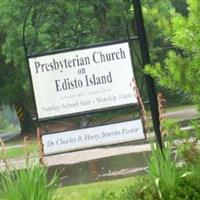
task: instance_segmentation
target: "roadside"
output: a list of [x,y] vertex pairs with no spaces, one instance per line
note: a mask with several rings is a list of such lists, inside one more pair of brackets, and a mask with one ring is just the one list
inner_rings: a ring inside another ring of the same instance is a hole
[[[107,147],[84,150],[73,152],[56,155],[48,156],[46,160],[48,166],[61,165],[70,165],[76,163],[78,163],[95,159],[99,159],[119,155],[131,153],[139,153],[147,151],[150,151],[150,145],[143,142],[139,144],[132,143],[113,147]],[[9,162],[16,163],[20,163],[24,164],[24,158],[23,158],[26,153],[24,149],[23,138],[18,139],[16,143],[11,140],[8,142],[6,142],[7,157],[10,158]],[[190,120],[199,117],[198,112],[194,106],[185,107],[177,108],[174,110],[171,109],[170,112],[163,113],[165,118],[169,119],[174,119],[178,121]],[[37,142],[34,138],[30,143],[29,147],[30,153],[30,157],[38,157],[38,147]],[[6,133],[0,135],[4,139],[9,139],[16,136],[19,133]],[[0,166],[3,166],[3,162],[0,160]]]
[[[188,106],[183,106],[172,108],[167,109],[165,113],[164,112],[163,117],[167,119],[171,119],[178,122],[182,122],[200,117],[199,116],[197,109],[196,110],[195,106],[190,106],[190,105]],[[12,132],[2,133],[0,134],[0,138],[6,143],[7,149],[10,149],[21,148],[24,146],[23,142],[25,134],[24,133],[23,138],[20,134],[20,130],[19,130]],[[31,144],[37,145],[37,142],[34,134],[31,135],[29,132],[29,139]],[[149,119],[152,117],[148,116],[148,120]],[[149,126],[151,126],[150,123]]]
[[177,108],[175,111],[173,108],[169,108],[166,113],[163,114],[163,117],[166,117],[168,119],[172,119],[176,120],[181,121],[192,119],[199,117],[199,114],[196,108],[197,107],[191,106],[186,107],[182,106],[183,107]]
[[1,132],[0,137],[5,143],[5,141],[9,141],[14,138],[15,138],[20,135],[20,130],[17,130],[17,131],[2,133]]

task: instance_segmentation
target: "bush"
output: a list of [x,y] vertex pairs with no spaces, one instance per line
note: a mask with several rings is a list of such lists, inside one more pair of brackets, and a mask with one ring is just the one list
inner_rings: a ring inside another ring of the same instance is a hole
[[32,166],[27,169],[21,170],[14,169],[13,171],[9,170],[0,173],[0,199],[3,200],[51,200],[55,199],[54,194],[55,188],[58,182],[58,177],[56,174],[52,177],[50,181],[48,179],[48,170],[46,167],[42,167],[36,164],[33,164]]
[[90,199],[91,200],[158,200],[159,198],[157,191],[152,181],[149,177],[145,176],[141,176],[138,180],[137,184],[133,184],[129,186],[123,188],[119,191],[107,191],[103,190],[100,194],[97,194]]
[[191,164],[187,166],[182,168],[179,173],[182,174],[179,183],[176,188],[176,200],[199,200],[200,198],[200,163],[195,163],[197,164]]
[[138,183],[134,185],[130,185],[130,186],[123,189],[122,190],[119,196],[119,200],[158,200],[159,198],[156,188],[152,181],[149,177],[145,176],[139,179]]
[[94,196],[91,196],[93,197],[89,200],[118,200],[119,198],[115,191],[107,191],[103,190],[101,193]]
[[152,144],[152,154],[150,158],[149,167],[149,174],[155,184],[156,188],[157,188],[160,199],[174,199],[175,192],[175,188],[179,178],[177,175],[177,172],[175,162],[172,158],[172,155],[171,146],[168,142],[167,144],[162,150],[159,148],[155,148]]
[[[196,163],[193,163],[180,168],[176,169],[176,174],[175,183],[170,174],[170,167],[168,168],[168,172],[166,172],[166,176],[159,174],[160,183],[159,188],[155,183],[155,179],[150,177],[153,175],[141,176],[138,180],[138,182],[129,186],[123,188],[119,191],[112,191],[108,190],[108,191],[104,190],[99,194],[97,194],[89,200],[200,200],[200,162]],[[163,178],[167,178],[165,185],[163,182]],[[160,167],[164,166],[160,162]],[[159,189],[161,194],[160,196],[158,191]],[[160,171],[162,171],[163,168],[160,168]],[[151,156],[155,156],[155,153]],[[169,177],[166,177],[168,173]],[[171,176],[172,180],[169,180]],[[166,184],[170,184],[167,187]],[[164,155],[166,154],[164,151]],[[167,167],[165,170],[167,171]],[[172,183],[168,182],[172,181]],[[168,166],[168,164],[165,165]],[[165,173],[161,172],[159,173]]]

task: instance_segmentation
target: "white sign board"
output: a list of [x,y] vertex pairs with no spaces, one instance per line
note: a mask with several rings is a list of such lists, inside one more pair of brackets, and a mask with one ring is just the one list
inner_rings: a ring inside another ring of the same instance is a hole
[[72,114],[98,110],[98,109],[102,109],[137,103],[136,97],[130,85],[133,78],[133,72],[131,60],[130,50],[128,42],[121,43],[78,50],[64,52],[47,55],[35,56],[29,58],[29,64],[33,87],[37,110],[38,119],[42,120],[42,119],[62,116]]
[[142,123],[140,119],[134,120],[123,122],[95,127],[76,130],[63,132],[44,135],[43,134],[42,139],[44,150],[44,154],[47,155],[60,153],[70,151],[89,148],[94,147],[114,144],[132,141],[137,140],[145,139],[145,135],[144,135]]

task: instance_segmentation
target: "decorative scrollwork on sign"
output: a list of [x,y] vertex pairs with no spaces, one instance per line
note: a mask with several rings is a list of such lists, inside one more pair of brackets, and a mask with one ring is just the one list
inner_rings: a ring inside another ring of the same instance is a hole
[[[81,0],[77,1],[57,1],[49,0],[43,1],[33,0],[29,5],[25,17],[23,29],[23,42],[26,53],[37,52],[41,52],[63,48],[73,48],[87,45],[93,43],[97,43],[112,40],[120,39],[130,37],[135,34],[134,26],[132,26],[133,22],[133,16],[131,12],[131,3],[121,1],[115,2],[98,0],[100,1],[85,1]],[[32,32],[26,31],[26,27],[31,28]],[[26,41],[28,37],[30,41]]]

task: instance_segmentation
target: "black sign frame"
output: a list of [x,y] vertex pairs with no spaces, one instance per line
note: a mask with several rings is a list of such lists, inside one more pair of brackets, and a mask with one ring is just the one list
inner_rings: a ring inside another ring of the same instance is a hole
[[[136,37],[133,37],[126,39],[117,40],[100,43],[99,43],[92,45],[86,45],[81,47],[75,48],[67,48],[49,51],[45,52],[37,53],[32,53],[26,56],[28,60],[32,58],[45,56],[48,55],[53,55],[59,53],[72,52],[70,51],[89,49],[99,47],[107,46],[111,45],[124,43],[128,43],[129,47],[130,55],[131,59],[132,71],[134,77],[133,60],[133,58],[131,46],[130,42],[138,39],[137,35]],[[86,114],[92,114],[97,112],[101,112],[107,110],[111,110],[120,108],[124,108],[136,105],[138,105],[138,103],[133,103],[125,104],[114,106],[107,107],[98,109],[94,109],[87,111],[78,112],[67,114],[56,116],[47,117],[43,118],[39,118],[38,113],[35,95],[33,84],[33,81],[30,68],[30,64],[28,68],[29,70],[29,75],[31,83],[31,87],[33,95],[33,98],[36,116],[36,121],[39,122],[43,122],[48,121],[65,118],[70,116],[70,117],[83,115]]]

